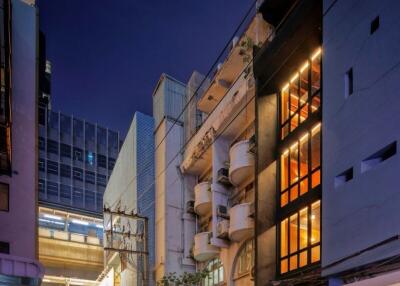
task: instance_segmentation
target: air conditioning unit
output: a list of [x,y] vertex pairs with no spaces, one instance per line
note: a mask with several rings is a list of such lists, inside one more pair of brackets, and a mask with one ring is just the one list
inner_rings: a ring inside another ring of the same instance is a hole
[[229,180],[229,172],[228,168],[220,168],[217,173],[217,180],[218,182],[227,186],[231,185],[230,181]]
[[255,154],[256,150],[256,141],[255,134],[249,139],[249,143],[248,152],[254,154]]
[[217,216],[225,219],[229,219],[229,216],[227,207],[223,205],[218,205],[217,208]]
[[186,202],[186,212],[191,214],[195,214],[194,209],[194,202],[195,204],[194,200],[190,200]]
[[221,239],[228,239],[229,235],[229,220],[224,220],[226,219],[219,221],[217,225],[217,237]]

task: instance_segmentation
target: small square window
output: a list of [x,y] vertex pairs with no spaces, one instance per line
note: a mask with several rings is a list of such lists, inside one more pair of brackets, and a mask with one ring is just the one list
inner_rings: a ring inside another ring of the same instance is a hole
[[347,98],[353,94],[353,68],[351,68],[346,72],[345,77],[345,98]]
[[0,253],[10,254],[10,246],[8,242],[0,241]]
[[379,164],[387,160],[397,154],[397,146],[396,141],[395,141],[381,149],[362,161],[361,166],[361,172],[365,172],[373,168]]
[[9,186],[8,184],[0,183],[0,211],[3,211],[8,212],[9,210]]
[[335,177],[334,182],[335,187],[338,187],[349,181],[353,179],[353,168],[350,168]]
[[372,35],[379,27],[380,22],[379,17],[378,15],[371,23],[370,28],[370,34]]

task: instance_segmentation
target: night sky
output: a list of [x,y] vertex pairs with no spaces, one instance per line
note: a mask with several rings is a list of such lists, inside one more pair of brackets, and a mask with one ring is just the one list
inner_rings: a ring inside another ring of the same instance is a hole
[[152,92],[162,72],[164,72],[186,83],[194,69],[206,73],[253,2],[251,0],[97,0],[38,0],[40,11],[40,28],[45,33],[47,42],[47,57],[52,63],[52,108],[117,130],[125,134],[135,111],[152,114]]

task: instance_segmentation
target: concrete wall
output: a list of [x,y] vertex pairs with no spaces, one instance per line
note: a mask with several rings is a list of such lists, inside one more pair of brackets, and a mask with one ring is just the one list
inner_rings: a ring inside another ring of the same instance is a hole
[[[181,161],[180,149],[183,141],[183,128],[179,123],[174,125],[173,121],[165,118],[158,127],[155,136],[155,146],[160,146],[155,150],[156,214],[155,226],[156,248],[155,273],[156,281],[158,281],[166,274],[173,272],[181,273],[194,270],[194,264],[188,259],[189,251],[187,241],[192,241],[194,232],[194,223],[190,217],[185,213],[184,204],[186,194],[185,189],[186,184],[190,185],[190,180],[184,181],[178,168]],[[169,130],[169,135],[165,135]]]
[[12,91],[11,97],[12,105],[12,123],[11,134],[12,148],[11,177],[5,176],[0,176],[0,181],[9,184],[9,212],[0,212],[0,241],[10,242],[10,254],[35,260],[37,256],[36,233],[36,209],[37,163],[36,128],[37,118],[36,114],[37,84],[37,13],[36,8],[28,5],[18,0],[13,0],[12,5]]
[[257,102],[256,106],[257,110],[256,131],[257,146],[256,167],[256,253],[255,257],[256,285],[264,285],[266,282],[275,278],[276,266],[276,194],[277,189],[276,180],[277,165],[276,160],[276,150],[277,134],[276,130],[277,122],[277,98],[276,94],[259,94],[257,98]]
[[[324,0],[323,37],[323,164],[323,233],[322,266],[325,267],[323,274],[329,275],[400,253],[399,247],[392,247],[390,251],[385,252],[375,249],[377,255],[368,255],[355,258],[331,267],[326,266],[399,234],[400,230],[400,222],[397,215],[400,202],[400,194],[398,188],[398,171],[400,167],[400,158],[398,153],[367,171],[362,171],[362,161],[391,143],[400,140],[398,124],[400,117],[400,100],[399,93],[400,71],[400,20],[398,16],[400,2],[384,0],[368,0],[364,1],[348,0],[330,1]],[[346,99],[345,92],[345,74],[351,67],[353,71],[354,83],[354,93]],[[353,179],[335,187],[335,177],[353,167]],[[371,21],[380,16],[380,26],[374,33],[370,34]]]

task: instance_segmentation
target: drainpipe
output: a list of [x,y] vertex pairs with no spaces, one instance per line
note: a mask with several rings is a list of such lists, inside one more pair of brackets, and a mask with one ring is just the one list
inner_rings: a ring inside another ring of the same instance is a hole
[[183,253],[182,258],[182,262],[184,261],[185,257],[185,225],[184,221],[185,201],[185,191],[184,176],[181,171],[179,166],[180,165],[176,166],[179,177],[180,178],[182,194],[181,197],[181,206],[182,210],[181,225],[182,229],[181,238],[181,242]]

